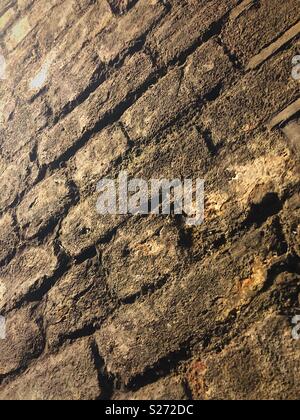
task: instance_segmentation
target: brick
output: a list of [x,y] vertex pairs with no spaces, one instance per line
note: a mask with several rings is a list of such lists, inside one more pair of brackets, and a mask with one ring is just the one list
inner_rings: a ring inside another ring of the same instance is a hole
[[150,30],[159,20],[163,16],[165,9],[159,0],[139,0],[134,8],[121,18],[115,18],[107,27],[104,32],[99,35],[98,43],[99,47],[99,56],[101,60],[107,63],[113,60],[129,48],[130,44]]
[[40,325],[41,319],[35,315],[33,307],[26,307],[19,310],[11,312],[6,318],[6,336],[5,340],[0,340],[0,376],[3,376],[13,372],[25,366],[30,360],[39,356],[44,348],[44,340]]
[[0,218],[0,264],[2,264],[6,259],[12,255],[18,243],[18,238],[15,229],[15,225],[11,215],[6,214]]
[[14,18],[15,18],[16,14],[15,10],[13,8],[9,8],[5,14],[0,17],[0,32],[3,32],[8,26],[8,25],[12,23]]
[[60,3],[60,2],[47,13],[44,16],[43,27],[39,29],[37,36],[38,36],[41,52],[48,52],[52,48],[56,49],[57,44],[64,35],[69,36],[67,32],[69,28],[76,24],[79,19],[83,17],[88,10],[93,4],[93,0],[67,0]]
[[290,74],[291,70],[290,65],[294,49],[292,48],[271,59],[261,67],[260,71],[248,74],[231,89],[207,107],[201,118],[205,126],[211,130],[216,143],[223,141],[230,142],[249,133],[260,125],[266,123],[283,108],[298,97],[298,83],[292,79]]
[[[269,220],[259,229],[250,230],[219,251],[207,252],[202,257],[198,254],[198,262],[192,265],[185,259],[174,272],[168,281],[150,295],[146,294],[131,304],[122,306],[100,328],[96,335],[99,350],[105,361],[108,373],[122,377],[125,383],[130,386],[135,383],[135,379],[145,376],[148,372],[157,371],[161,363],[170,355],[184,350],[186,344],[193,337],[197,337],[201,346],[202,339],[214,331],[217,325],[221,326],[229,321],[231,314],[250,304],[256,297],[261,296],[261,305],[265,305],[271,295],[261,293],[266,288],[269,270],[285,251],[278,235],[278,225],[275,218]],[[194,231],[192,240],[193,246],[198,246],[197,231]],[[207,221],[210,230],[218,228]],[[216,337],[215,343],[218,347],[218,341],[222,337]],[[131,245],[136,243],[132,238]],[[275,292],[271,289],[270,294]]]
[[138,0],[107,0],[114,14],[121,15],[125,13],[136,4]]
[[[9,68],[11,75],[18,86],[21,96],[29,100],[40,91],[30,89],[30,83],[46,64],[47,66],[47,76],[45,84],[49,92],[48,99],[51,103],[54,115],[66,105],[69,96],[73,94],[75,99],[94,79],[94,73],[99,65],[99,60],[96,45],[93,41],[94,37],[105,27],[112,14],[106,1],[90,4],[90,0],[78,2],[69,0],[68,5],[69,12],[66,17],[58,8],[63,8],[64,2],[59,1],[55,7],[45,14],[38,15],[43,18],[43,23],[35,27],[34,36],[36,42],[32,43],[32,37],[27,38],[30,45],[25,42],[23,46],[11,52],[9,56]],[[63,101],[63,106],[58,110],[54,109],[54,104],[59,100]],[[81,6],[85,12],[80,12]],[[61,19],[56,18],[58,13]],[[47,30],[48,36],[44,35]],[[27,52],[30,47],[30,54]]]
[[[112,291],[121,299],[129,298],[141,292],[146,293],[147,290],[163,281],[166,281],[167,277],[178,270],[184,257],[185,252],[184,247],[180,246],[180,233],[176,226],[170,222],[169,223],[163,218],[151,217],[138,219],[133,216],[126,225],[118,230],[114,239],[104,250],[102,256],[103,267],[108,271],[107,283]],[[147,267],[146,272],[143,267]]]
[[252,70],[259,66],[262,63],[268,59],[283,47],[295,38],[300,32],[300,22],[299,22],[287,31],[284,34],[271,44],[266,47],[257,54],[251,58],[245,70]]
[[18,10],[22,11],[22,12],[29,8],[31,6],[34,1],[35,0],[18,0],[17,2]]
[[8,160],[23,153],[22,149],[26,150],[26,151],[32,147],[36,140],[37,133],[50,123],[49,107],[46,101],[39,97],[33,104],[24,104],[23,100],[19,106],[16,101],[9,99],[5,106],[4,112],[5,124],[0,128],[0,132],[3,137],[2,151],[8,158]]
[[[125,102],[128,96],[137,90],[148,78],[152,70],[152,65],[150,60],[145,54],[137,54],[127,60],[123,67],[111,78],[105,82],[83,103],[54,127],[43,134],[38,146],[38,153],[40,162],[47,164],[57,159],[78,141],[82,137],[84,133],[94,129],[96,124],[107,116],[112,114],[114,109],[121,103]],[[60,142],[55,141],[60,137]]]
[[187,178],[194,179],[204,177],[208,171],[214,164],[212,158],[215,151],[212,144],[212,150],[210,151],[201,133],[194,127],[189,127],[185,125],[182,127],[175,125],[170,132],[164,133],[158,147],[156,143],[152,142],[146,147],[144,147],[142,153],[138,156],[130,160],[126,169],[131,176],[144,179],[166,179]]
[[220,399],[231,400],[286,400],[298,399],[300,381],[298,373],[300,367],[299,348],[299,341],[293,340],[291,333],[291,326],[285,317],[278,315],[274,309],[265,313],[264,318],[260,319],[240,337],[229,345],[223,351],[206,356],[201,355],[199,359],[191,365],[187,376],[189,385],[194,399],[207,400],[216,400]]
[[35,291],[49,280],[53,276],[58,265],[57,259],[53,252],[53,248],[46,246],[41,246],[39,247],[30,247],[17,254],[15,258],[6,266],[0,269],[0,282],[1,288],[5,288],[5,292],[0,301],[0,308],[10,309],[14,307],[28,294]]
[[177,68],[172,70],[155,85],[146,92],[123,116],[121,120],[125,125],[131,139],[135,140],[152,136],[186,110],[193,104],[195,106],[198,100],[208,94],[222,81],[226,79],[230,80],[232,67],[222,48],[217,45],[215,41],[209,41],[197,50],[189,57],[183,70]]
[[98,381],[98,373],[94,361],[91,348],[87,341],[80,341],[66,348],[57,355],[45,357],[33,366],[17,379],[0,388],[0,396],[1,400],[95,400],[101,396],[102,391]]
[[9,37],[6,42],[6,45],[9,51],[13,50],[24,38],[28,35],[32,28],[29,23],[28,18],[25,17],[18,21],[12,28],[10,32]]
[[[101,64],[97,51],[97,45],[94,41],[95,36],[104,29],[110,20],[112,15],[109,7],[105,1],[95,4],[88,8],[84,14],[79,16],[74,13],[69,17],[74,20],[74,14],[77,18],[73,25],[66,31],[61,34],[59,42],[55,42],[54,45],[48,45],[47,40],[42,44],[43,60],[38,62],[39,65],[29,70],[33,78],[37,72],[48,62],[46,84],[48,91],[48,98],[55,116],[59,115],[65,107],[68,107],[70,103],[78,98],[82,93],[86,89],[95,82],[95,79],[103,77],[105,69],[103,65],[100,72]],[[28,85],[28,76],[23,82]],[[42,28],[40,31],[40,38],[43,34]],[[32,90],[28,93],[32,96]],[[52,18],[51,25],[54,25]],[[75,2],[75,7],[79,2]]]
[[132,304],[121,307],[110,320],[106,321],[96,334],[96,339],[100,353],[105,361],[108,373],[122,377],[125,384],[130,384],[134,378],[143,374],[158,364],[160,360],[176,351],[188,340],[191,335],[200,336],[215,325],[218,309],[218,305],[211,306],[212,297],[225,294],[226,284],[221,285],[220,275],[215,272],[215,266],[211,262],[209,270],[202,265],[195,268],[189,273],[185,271],[185,275],[168,282],[166,286],[143,300],[138,300]]
[[47,326],[47,337],[48,343],[51,347],[55,347],[67,338],[89,326],[100,325],[114,307],[114,303],[109,298],[110,295],[106,285],[103,269],[95,262],[92,263],[88,262],[74,267],[62,278],[55,285],[48,294],[44,315]]
[[94,195],[81,202],[76,206],[71,209],[65,219],[63,220],[61,230],[61,242],[65,249],[73,256],[78,256],[84,251],[102,240],[121,223],[123,222],[126,217],[124,216],[102,215],[98,215],[96,211],[96,205],[98,197],[99,196]]
[[49,11],[57,4],[57,0],[50,0],[46,3],[40,0],[41,1],[34,2],[32,8],[28,12],[26,16],[20,18],[10,29],[4,38],[5,44],[9,52],[11,52],[18,47],[27,36],[37,25],[42,18],[46,16]]
[[[258,5],[255,2],[236,18],[235,15],[228,24],[222,34],[222,38],[227,46],[238,58],[246,67],[252,56],[256,55],[264,48],[277,39],[278,35],[282,34],[300,19],[300,13],[299,8],[295,7],[295,0],[287,0],[284,7],[282,7],[280,0],[268,1],[270,0],[261,0]],[[248,30],[249,27],[256,28],[252,31]]]
[[16,154],[13,162],[9,164],[6,160],[1,171],[0,180],[0,187],[2,192],[0,200],[0,209],[3,211],[8,207],[12,205],[16,201],[18,197],[34,180],[37,175],[37,170],[34,164],[30,160],[29,153],[28,149],[23,149],[21,152]]
[[[123,0],[112,6],[113,0],[0,0],[0,19],[6,22],[1,42],[8,77],[0,85],[0,232],[0,314],[6,317],[8,329],[7,341],[0,340],[0,399],[102,399],[108,396],[115,400],[209,398],[296,398],[298,359],[291,356],[297,349],[291,340],[291,326],[276,313],[294,316],[299,305],[299,171],[297,153],[298,130],[296,120],[300,86],[292,76],[292,58],[299,53],[299,12],[292,13],[292,3],[288,0],[286,10],[278,1],[232,0]],[[98,215],[96,208],[98,179],[105,177],[116,179],[120,170],[128,172],[130,178],[205,178],[205,220],[201,226],[186,226],[186,214],[163,216]],[[12,29],[24,19],[30,31],[13,40]],[[17,14],[7,20],[10,6]]]
[[26,238],[33,238],[43,233],[47,229],[53,227],[69,205],[71,198],[70,188],[68,186],[67,181],[63,174],[58,173],[37,184],[25,197],[17,209],[17,216],[18,222]]
[[271,130],[277,127],[279,127],[283,125],[288,121],[297,115],[300,110],[300,99],[298,98],[293,102],[286,107],[286,108],[279,112],[279,114],[273,117],[268,124],[268,128]]
[[7,9],[8,8],[12,6],[13,6],[14,0],[2,0],[0,8],[0,15],[2,15]]
[[209,31],[213,24],[222,18],[239,2],[235,0],[228,0],[224,1],[214,0],[208,3],[204,0],[198,1],[189,0],[187,6],[181,2],[175,2],[172,10],[153,32],[147,43],[150,49],[155,52],[160,63],[166,64],[175,60],[183,53],[189,50],[193,45],[201,40],[205,33]]
[[127,139],[120,128],[117,126],[112,126],[95,135],[84,148],[77,153],[71,163],[71,168],[74,164],[73,172],[74,171],[73,179],[80,188],[82,190],[89,187],[95,187],[99,180],[105,176],[113,163],[118,159],[123,156],[127,149]]
[[[3,126],[7,125],[11,118],[15,110],[16,105],[16,101],[10,96],[4,93],[2,97],[2,100],[0,104],[0,127]],[[7,73],[5,68],[5,72],[4,77],[7,77]]]

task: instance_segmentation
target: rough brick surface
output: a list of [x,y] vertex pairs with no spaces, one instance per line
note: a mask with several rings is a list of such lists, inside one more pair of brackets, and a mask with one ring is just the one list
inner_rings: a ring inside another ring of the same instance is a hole
[[11,312],[6,320],[6,339],[1,341],[0,345],[1,353],[0,359],[1,361],[0,376],[4,376],[25,366],[28,362],[28,361],[40,355],[44,347],[45,343],[41,327],[42,323],[39,315],[35,318],[37,312],[35,307],[27,307],[23,309]]
[[[0,339],[0,400],[109,399],[113,400],[258,399],[299,399],[299,345],[292,320],[300,311],[299,81],[294,57],[299,55],[299,0],[257,0],[1,0],[0,13],[0,178],[0,315],[6,318],[6,339]],[[154,179],[205,179],[205,221],[200,226],[187,226],[185,215],[97,214],[97,182],[104,177],[116,179],[125,170],[130,178]]]
[[47,357],[47,359],[43,358],[26,372],[24,373],[23,378],[19,378],[7,385],[0,388],[1,398],[7,400],[87,400],[96,399],[101,396],[102,391],[98,381],[98,374],[93,359],[91,346],[88,342],[82,341],[66,348],[59,355]]

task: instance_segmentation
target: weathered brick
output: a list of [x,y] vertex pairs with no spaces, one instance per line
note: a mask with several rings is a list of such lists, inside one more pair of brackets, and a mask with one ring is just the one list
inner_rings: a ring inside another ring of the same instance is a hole
[[93,195],[70,210],[68,214],[62,223],[61,232],[61,242],[65,249],[73,256],[79,255],[85,250],[94,245],[99,241],[103,240],[107,236],[109,232],[113,231],[126,217],[125,216],[101,215],[97,214],[96,210],[97,196]]
[[109,62],[113,60],[124,51],[129,48],[130,44],[149,31],[154,24],[157,23],[166,10],[159,0],[139,0],[136,6],[121,18],[116,17],[98,37],[99,49],[99,56],[102,61]]
[[230,400],[273,400],[298,399],[300,382],[298,373],[300,368],[299,347],[300,342],[292,339],[290,324],[285,317],[278,315],[274,309],[268,312],[238,339],[233,342],[222,351],[205,356],[201,355],[198,361],[192,362],[187,376],[189,385],[194,399],[215,400],[221,399]]
[[[248,305],[259,295],[264,303],[271,297],[267,294],[263,294],[268,280],[268,271],[275,261],[280,261],[280,256],[285,252],[278,236],[278,224],[275,217],[266,222],[260,229],[250,230],[220,251],[208,252],[192,266],[187,261],[175,271],[166,284],[149,296],[145,296],[131,304],[121,307],[111,318],[107,320],[96,334],[96,338],[101,354],[105,361],[108,372],[121,377],[128,384],[141,375],[145,375],[148,370],[157,369],[161,361],[184,347],[192,337],[198,337],[200,341],[218,326],[228,322],[232,313]],[[194,246],[198,245],[195,231],[192,240]],[[208,228],[215,229],[207,220]]]
[[2,192],[0,200],[0,207],[2,211],[6,208],[14,203],[19,195],[33,182],[37,175],[37,169],[35,165],[30,161],[29,150],[24,148],[20,153],[16,154],[12,163],[6,161],[2,168],[0,178],[0,187]]
[[43,27],[39,31],[37,35],[39,40],[39,44],[42,51],[40,52],[47,52],[54,47],[54,51],[58,40],[60,41],[60,37],[82,17],[94,2],[93,0],[66,0],[59,4],[58,4],[45,15]]
[[11,256],[18,242],[17,235],[15,229],[15,225],[11,215],[6,214],[0,218],[0,263],[3,263],[7,257]]
[[132,304],[122,307],[112,318],[105,322],[96,335],[99,350],[105,361],[108,372],[121,377],[125,383],[130,383],[134,377],[144,374],[149,369],[155,367],[159,360],[176,351],[193,335],[200,336],[213,327],[217,321],[217,313],[220,308],[217,304],[212,307],[213,296],[226,295],[225,289],[230,285],[225,281],[222,285],[221,273],[217,274],[215,264],[211,261],[208,268],[203,265],[196,267],[189,273],[185,271],[185,275],[179,275],[178,279],[168,282],[166,286],[143,300],[139,300]]
[[[44,82],[41,88],[47,87],[48,91],[47,98],[51,106],[53,114],[56,116],[61,114],[62,110],[79,97],[85,89],[89,89],[90,85],[94,83],[96,79],[104,76],[105,71],[105,67],[101,65],[97,51],[97,45],[94,41],[95,36],[102,31],[109,21],[112,15],[109,7],[105,1],[100,1],[88,8],[84,14],[74,13],[69,17],[73,20],[77,17],[76,22],[66,31],[62,31],[59,41],[49,46],[46,39],[40,46],[42,55],[42,60],[38,58],[32,67],[27,71],[31,76],[31,81],[42,70],[46,68]],[[28,76],[23,79],[24,89],[28,90]],[[29,98],[39,90],[35,90],[29,89],[28,94]],[[41,38],[44,30],[41,29],[39,34]],[[74,7],[78,7],[78,2],[75,2]],[[52,18],[50,27],[53,27]]]
[[53,249],[49,246],[36,247],[28,248],[21,252],[6,266],[0,269],[0,288],[5,289],[0,301],[0,309],[9,309],[15,306],[27,294],[36,290],[54,275],[58,265],[57,259],[53,252]]
[[110,299],[110,295],[106,285],[104,273],[99,264],[87,262],[72,268],[50,291],[48,295],[45,310],[45,321],[47,325],[47,339],[50,346],[55,346],[61,342],[63,338],[72,337],[73,334],[84,329],[85,327],[101,323],[113,309],[114,305]]
[[125,13],[136,4],[138,0],[107,0],[113,12],[114,13],[120,15],[124,14]]
[[294,25],[290,28],[282,35],[273,42],[264,48],[257,54],[252,57],[246,66],[246,70],[252,70],[258,67],[265,61],[266,61],[276,53],[281,50],[284,46],[289,44],[300,32],[300,21]]
[[9,37],[6,41],[6,45],[9,51],[13,50],[24,38],[28,35],[32,28],[29,22],[27,17],[23,17],[25,18],[20,19],[12,28],[10,31]]
[[193,104],[195,106],[198,99],[203,98],[208,94],[220,83],[225,79],[230,80],[232,67],[228,57],[226,57],[222,48],[213,41],[209,41],[193,53],[187,61],[184,69],[176,68],[172,70],[155,85],[151,88],[123,115],[122,120],[126,127],[132,140],[152,136],[169,123]]
[[128,140],[118,126],[112,126],[95,135],[84,148],[77,153],[71,163],[74,172],[73,179],[75,182],[82,190],[91,186],[94,190],[98,181],[106,175],[112,163],[122,156],[126,152]]
[[15,10],[13,8],[9,8],[1,17],[0,15],[0,32],[3,32],[8,26],[8,25],[12,23],[14,18],[15,18],[16,14]]
[[29,8],[31,6],[34,1],[35,0],[18,0],[17,2],[18,10],[22,11],[22,12]]
[[[63,95],[65,95],[66,102],[72,94],[76,98],[94,79],[94,72],[99,65],[99,60],[96,45],[93,41],[94,37],[104,28],[112,14],[106,1],[90,5],[90,0],[78,2],[69,0],[67,17],[59,8],[63,8],[64,2],[58,1],[56,7],[44,15],[40,13],[43,21],[33,29],[33,36],[29,36],[21,47],[11,52],[9,56],[8,70],[11,78],[17,86],[17,93],[27,100],[30,100],[39,93],[39,88],[33,89],[31,85],[32,80],[42,71],[46,68],[43,89],[46,87],[49,92],[48,100],[53,103],[52,107],[55,116],[57,112],[53,105],[61,98],[65,106]],[[46,30],[49,36],[43,35]],[[81,8],[86,12],[81,13]],[[61,16],[59,20],[56,15]]]
[[4,38],[4,42],[9,52],[13,51],[17,47],[22,43],[22,42],[28,35],[47,14],[57,3],[57,0],[50,0],[46,2],[39,0],[34,2],[32,6],[29,10],[26,15],[21,17],[8,31]]
[[0,7],[0,15],[2,15],[7,9],[8,8],[11,6],[13,6],[14,0],[2,0]]
[[145,292],[150,288],[166,280],[168,276],[177,271],[181,266],[184,257],[185,251],[184,247],[180,246],[180,232],[174,223],[170,222],[166,222],[164,218],[149,217],[147,221],[143,218],[139,219],[132,217],[128,223],[123,227],[119,229],[113,241],[104,250],[102,256],[103,265],[108,273],[107,282],[109,286],[116,294],[119,298],[124,299],[131,297],[141,292]]
[[102,391],[98,381],[98,374],[93,357],[90,344],[85,340],[76,343],[66,348],[57,355],[45,357],[17,379],[0,388],[0,396],[1,400],[95,400],[101,396]]
[[[4,28],[0,44],[6,61],[6,78],[0,82],[0,232],[0,314],[7,317],[8,339],[0,342],[0,399],[97,399],[110,396],[114,399],[186,399],[180,379],[187,381],[194,397],[207,398],[273,397],[294,398],[298,383],[293,371],[298,368],[298,359],[289,356],[297,349],[291,344],[291,328],[281,328],[281,322],[265,323],[270,309],[290,317],[297,313],[299,297],[299,171],[297,155],[292,149],[297,142],[296,123],[289,120],[297,115],[298,82],[292,78],[292,57],[298,54],[299,12],[292,13],[292,0],[287,0],[286,11],[279,1],[229,0],[121,0],[112,4],[114,0],[0,0],[0,21]],[[117,178],[120,170],[128,172],[130,178],[205,179],[205,220],[201,226],[186,226],[186,214],[163,216],[98,215],[96,185],[100,177]],[[189,355],[198,356],[201,360],[193,362],[188,376],[184,377]],[[93,340],[81,342],[79,337],[95,334],[98,350]],[[109,381],[102,392],[101,376]],[[278,346],[278,338],[283,334],[284,346]]]
[[[1,93],[2,99],[0,103],[0,127],[6,127],[8,123],[12,116],[15,110],[16,104],[16,103],[15,99],[11,97],[11,93],[10,91],[10,96],[6,90],[6,92],[4,91],[2,96],[2,91]],[[7,73],[5,69],[5,75],[3,76],[7,77]]]
[[208,2],[204,0],[197,1],[189,0],[185,4],[181,1],[175,3],[172,10],[154,31],[146,44],[158,55],[159,62],[166,64],[178,58],[183,53],[189,50],[196,42],[200,41],[204,34],[210,30],[213,25],[231,10],[238,2],[237,0],[229,0],[223,1],[215,0]]
[[[123,67],[115,74],[100,86],[84,103],[79,106],[70,114],[54,127],[43,134],[38,146],[38,154],[41,163],[49,163],[57,159],[78,141],[82,137],[83,133],[93,129],[98,121],[111,114],[118,105],[126,100],[129,95],[137,90],[148,78],[152,70],[151,60],[144,54],[137,54],[127,60]],[[57,138],[61,138],[58,143]]]
[[44,346],[44,340],[40,325],[40,319],[36,316],[32,307],[26,307],[19,310],[11,312],[6,318],[6,337],[4,340],[0,340],[0,376],[8,374],[15,371],[24,366],[32,359],[40,355]]
[[269,120],[287,105],[299,96],[299,91],[298,82],[291,77],[291,60],[295,53],[295,48],[290,48],[289,50],[282,53],[265,63],[258,72],[252,72],[248,74],[242,79],[231,89],[227,91],[219,98],[207,107],[201,118],[204,125],[212,131],[214,140],[218,143],[222,141],[230,142],[251,132],[261,124],[265,123]]
[[213,155],[216,151],[213,144],[207,145],[201,132],[195,127],[181,127],[176,124],[171,131],[163,134],[159,146],[152,141],[148,146],[143,148],[143,152],[138,156],[130,160],[126,169],[134,177],[145,179],[160,179],[164,178],[169,180],[178,178],[180,179],[185,178],[194,179],[204,177],[208,171],[214,164]]
[[53,227],[61,216],[70,203],[71,197],[71,193],[66,178],[62,173],[58,173],[37,184],[25,197],[17,209],[17,216],[18,222],[26,238],[32,238],[43,233],[45,229]]
[[9,98],[5,104],[3,119],[4,117],[4,125],[0,127],[0,135],[3,136],[2,150],[9,160],[22,153],[21,148],[26,150],[33,146],[38,132],[44,128],[49,123],[50,117],[49,113],[50,111],[47,102],[40,98],[36,100],[33,104],[26,104],[20,99],[21,104],[17,104],[15,100]]
[[[299,20],[300,16],[300,10],[295,4],[295,0],[286,0],[283,8],[280,0],[263,0],[258,3],[254,1],[238,16],[233,15],[222,34],[222,38],[233,54],[235,54],[242,63],[246,65],[252,56],[257,54],[265,47],[278,38],[278,35],[283,33]],[[248,30],[250,26],[254,30]]]

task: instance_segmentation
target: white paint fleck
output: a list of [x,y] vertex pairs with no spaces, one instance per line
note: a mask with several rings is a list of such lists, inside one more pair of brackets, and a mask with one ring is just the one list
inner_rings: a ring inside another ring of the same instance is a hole
[[32,90],[38,90],[42,88],[45,84],[47,80],[50,63],[49,61],[46,61],[41,68],[34,78],[33,78],[29,84],[29,88]]

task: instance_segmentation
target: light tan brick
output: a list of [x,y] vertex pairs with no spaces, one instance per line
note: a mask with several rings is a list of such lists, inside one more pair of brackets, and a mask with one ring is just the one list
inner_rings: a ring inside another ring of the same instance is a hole
[[29,22],[28,17],[24,17],[19,20],[10,30],[8,39],[6,41],[6,45],[9,51],[13,50],[14,49],[18,46],[18,44],[22,42],[24,38],[28,35],[32,28]]
[[14,9],[12,8],[11,8],[5,13],[0,18],[0,32],[5,30],[9,23],[10,24],[12,22],[16,14]]

